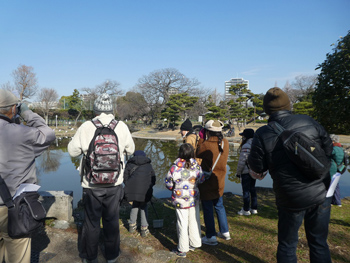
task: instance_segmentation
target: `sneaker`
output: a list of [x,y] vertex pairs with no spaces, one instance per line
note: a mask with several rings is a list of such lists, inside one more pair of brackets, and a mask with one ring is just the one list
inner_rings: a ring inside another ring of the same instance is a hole
[[250,209],[250,213],[254,215],[258,214],[258,211],[255,209]]
[[213,245],[213,246],[218,244],[216,236],[212,236],[211,238],[207,238],[205,235],[203,238],[202,236],[202,243],[205,244],[209,245]]
[[136,231],[137,227],[136,223],[133,224],[129,223],[129,231],[130,233],[134,233]]
[[146,237],[149,233],[149,231],[148,227],[141,227],[141,235],[142,237]]
[[251,215],[251,212],[250,211],[246,211],[242,208],[239,212],[236,213],[239,215],[243,215],[247,216]]
[[221,233],[222,232],[217,232],[217,237],[227,240],[230,240],[231,239],[230,234],[229,232]]
[[190,245],[189,248],[190,251],[195,251],[196,248],[201,248],[199,247],[194,247]]
[[186,256],[186,252],[182,252],[177,249],[174,249],[172,252],[176,254],[178,257],[182,257],[185,258]]

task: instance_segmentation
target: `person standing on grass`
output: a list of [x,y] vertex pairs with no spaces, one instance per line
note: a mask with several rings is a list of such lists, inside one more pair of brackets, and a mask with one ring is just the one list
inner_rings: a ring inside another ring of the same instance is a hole
[[[204,172],[212,172],[211,175],[203,184],[199,185],[200,195],[202,206],[205,226],[206,228],[206,233],[201,242],[208,245],[218,245],[217,236],[226,240],[230,240],[231,239],[228,226],[226,211],[223,202],[223,196],[225,184],[226,168],[229,151],[229,142],[224,138],[222,133],[223,123],[218,120],[209,120],[205,125],[202,133],[205,132],[204,136],[202,135],[198,143],[197,153],[196,157],[202,159],[201,166]],[[220,232],[216,233],[214,217],[214,208],[216,212]],[[216,163],[215,167],[213,169],[214,163]]]
[[[123,198],[123,179],[125,154],[130,155],[134,153],[135,145],[127,125],[119,120],[114,128],[114,131],[118,139],[118,146],[120,157],[120,168],[118,177],[113,179],[114,183],[94,183],[87,178],[87,174],[82,157],[79,169],[81,180],[81,184],[83,188],[84,220],[82,232],[80,256],[84,263],[93,263],[98,262],[98,243],[99,241],[101,220],[102,218],[105,250],[105,256],[108,263],[115,263],[120,253],[119,208],[120,210],[120,203]],[[111,97],[107,94],[103,92],[94,102],[93,109],[96,117],[89,121],[84,122],[78,129],[76,133],[68,145],[68,152],[71,157],[86,156],[89,148],[90,143],[93,139],[97,128],[95,123],[99,123],[106,127],[116,123],[113,113],[113,105]],[[106,164],[111,163],[119,159],[115,155],[113,159],[103,158],[99,161]],[[113,147],[105,147],[107,150]],[[103,138],[108,136],[99,136]]]
[[180,132],[183,139],[183,143],[187,143],[191,144],[195,151],[196,151],[198,139],[198,136],[193,130],[192,124],[190,120],[188,119],[187,119],[181,124],[180,128]]
[[[339,142],[339,136],[334,134],[331,134],[330,136],[332,140],[333,144],[332,158],[331,161],[330,174],[332,177],[335,173],[339,172],[337,167],[343,164],[344,164],[344,156],[345,154],[341,144]],[[336,186],[332,200],[332,205],[339,207],[342,207],[341,202],[341,200],[339,182]]]
[[242,209],[237,213],[240,215],[248,216],[252,214],[258,214],[257,207],[257,195],[255,186],[256,180],[251,177],[249,173],[249,167],[247,161],[249,155],[254,134],[254,129],[246,129],[238,135],[242,135],[242,141],[238,150],[240,153],[237,168],[236,176],[240,178],[243,192],[243,202],[244,204]]
[[156,179],[154,170],[151,163],[151,159],[146,156],[145,152],[141,150],[136,150],[133,157],[129,159],[126,165],[124,173],[124,185],[125,183],[124,191],[125,195],[124,196],[127,202],[132,202],[132,208],[130,213],[129,226],[129,232],[134,233],[137,228],[137,220],[138,212],[140,209],[141,223],[141,236],[146,237],[149,232],[148,227],[148,208],[147,210],[148,203],[151,199],[153,194],[153,187],[155,184]]
[[166,188],[172,191],[172,200],[175,207],[177,220],[178,247],[173,252],[180,257],[186,257],[186,253],[190,250],[201,247],[200,217],[199,202],[199,195],[198,184],[202,183],[205,178],[201,168],[198,164],[194,157],[194,150],[191,144],[185,143],[180,146],[178,157],[170,169],[165,179],[165,184]]
[[253,140],[250,154],[248,158],[248,164],[251,170],[256,173],[261,175],[268,170],[272,178],[278,212],[278,237],[277,262],[286,263],[297,263],[297,257],[296,253],[298,241],[298,232],[303,220],[310,253],[310,262],[315,263],[327,263],[331,262],[331,258],[327,240],[331,206],[331,198],[325,198],[330,184],[330,179],[329,168],[333,145],[329,136],[325,130],[320,124],[310,117],[306,115],[293,115],[291,112],[291,104],[288,95],[277,86],[268,90],[263,99],[263,104],[265,111],[269,116],[268,122],[276,122],[287,130],[298,131],[303,133],[312,140],[319,144],[324,151],[329,161],[323,163],[325,169],[324,173],[320,179],[311,180],[304,175],[300,170],[289,158],[283,147],[282,141],[271,125],[266,125],[261,127],[255,132]]

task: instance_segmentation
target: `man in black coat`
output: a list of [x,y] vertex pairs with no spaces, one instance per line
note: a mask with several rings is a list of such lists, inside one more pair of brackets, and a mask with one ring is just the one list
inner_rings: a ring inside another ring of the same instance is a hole
[[[251,152],[248,158],[250,169],[257,173],[265,173],[268,169],[273,181],[273,188],[275,193],[279,219],[278,224],[278,239],[279,243],[277,251],[277,262],[297,262],[296,251],[298,240],[298,231],[303,220],[310,251],[310,261],[319,263],[322,262],[331,262],[330,254],[327,242],[331,198],[326,198],[326,194],[330,184],[330,180],[329,169],[325,169],[324,175],[321,179],[311,180],[305,177],[298,168],[288,157],[284,151],[281,140],[269,124],[258,129],[254,136],[252,144]],[[267,91],[263,101],[265,112],[270,116],[268,122],[274,121],[280,124],[285,129],[302,132],[311,139],[320,144],[330,161],[332,150],[332,142],[329,136],[325,130],[320,124],[310,117],[306,115],[292,115],[290,101],[287,94],[279,88],[275,87]],[[330,163],[326,163],[324,167],[329,167]]]

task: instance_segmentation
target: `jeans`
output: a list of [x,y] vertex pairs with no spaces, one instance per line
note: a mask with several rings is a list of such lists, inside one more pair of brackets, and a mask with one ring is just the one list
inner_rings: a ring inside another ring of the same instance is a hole
[[257,209],[257,195],[255,186],[256,182],[256,180],[252,178],[249,174],[242,174],[241,177],[241,181],[243,193],[243,200],[244,204],[243,208],[245,211],[249,211],[251,207],[251,209]]
[[131,224],[135,224],[137,220],[138,211],[140,210],[141,222],[141,226],[146,227],[148,227],[148,222],[147,220],[148,216],[147,203],[145,202],[141,202],[133,201],[132,209],[131,210],[130,215],[130,219],[129,223]]
[[297,263],[296,251],[298,240],[298,232],[303,220],[310,253],[310,262],[315,263],[325,263],[331,262],[330,251],[327,242],[328,230],[328,226],[330,218],[330,204],[333,197],[329,197],[320,205],[314,206],[303,211],[295,212],[281,208],[278,208],[278,214],[279,218],[278,225],[278,241],[279,243],[277,253],[277,262],[286,263]]
[[85,216],[81,238],[81,248],[80,257],[91,261],[96,259],[98,255],[98,248],[100,229],[100,221],[102,217],[105,251],[105,256],[107,260],[112,260],[118,257],[120,252],[120,242],[119,219],[120,202],[123,196],[123,189],[121,185],[113,187],[99,188],[83,188],[83,199]]
[[339,182],[336,186],[333,197],[332,204],[335,205],[341,205],[341,200],[340,191]]
[[202,200],[202,207],[203,211],[204,221],[206,228],[206,236],[207,238],[211,238],[212,236],[216,236],[216,235],[213,206],[215,209],[218,221],[219,229],[221,233],[225,233],[229,231],[225,208],[223,204],[223,197],[221,196],[220,198],[212,200]]

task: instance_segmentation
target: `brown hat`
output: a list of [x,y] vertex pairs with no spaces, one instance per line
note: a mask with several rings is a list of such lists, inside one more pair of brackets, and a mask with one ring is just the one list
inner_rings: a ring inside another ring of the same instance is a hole
[[218,120],[209,120],[205,125],[205,129],[210,130],[208,131],[221,132],[223,127],[224,126],[222,122]]
[[277,87],[276,87],[269,89],[266,93],[263,100],[263,104],[265,112],[269,115],[270,115],[275,112],[283,110],[291,110],[291,104],[288,96],[284,91]]

